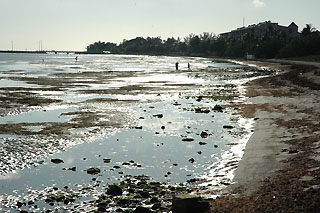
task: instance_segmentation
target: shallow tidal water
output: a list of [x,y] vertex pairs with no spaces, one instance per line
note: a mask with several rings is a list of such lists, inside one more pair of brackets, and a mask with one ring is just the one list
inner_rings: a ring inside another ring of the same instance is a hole
[[[0,198],[3,210],[8,210],[18,201],[34,196],[49,187],[68,188],[75,189],[94,184],[99,180],[99,185],[117,183],[129,176],[145,175],[156,181],[174,184],[185,183],[190,180],[205,178],[205,182],[217,188],[232,183],[232,172],[236,167],[235,162],[240,160],[249,132],[250,121],[241,119],[231,109],[213,110],[216,105],[227,105],[231,102],[243,101],[241,85],[251,78],[267,74],[261,70],[229,62],[219,62],[203,58],[112,55],[80,55],[76,63],[74,55],[63,54],[59,55],[15,54],[0,54],[0,94],[2,104],[0,110],[0,153],[2,157],[0,163]],[[97,175],[87,174],[88,168],[99,168],[101,172]],[[48,209],[53,208],[42,202],[36,208]],[[64,163],[54,164],[51,159],[61,159]],[[180,70],[175,70],[175,62],[180,62]],[[187,63],[191,63],[191,71],[187,67]],[[83,197],[92,197],[89,193]]]

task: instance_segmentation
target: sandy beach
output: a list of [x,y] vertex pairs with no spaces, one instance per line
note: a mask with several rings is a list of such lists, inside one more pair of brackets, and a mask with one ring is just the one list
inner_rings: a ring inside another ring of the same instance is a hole
[[279,75],[253,80],[247,84],[246,93],[248,100],[247,104],[236,105],[242,115],[255,120],[254,131],[246,146],[244,155],[235,172],[234,184],[228,188],[228,192],[225,196],[221,196],[211,202],[211,212],[318,212],[320,208],[320,198],[319,194],[320,182],[319,176],[320,172],[319,154],[320,130],[319,124],[320,116],[320,95],[319,91],[320,87],[319,64],[312,64],[313,66],[303,63],[296,62],[289,64],[281,61],[273,62],[255,62],[260,66],[266,66],[279,71]]

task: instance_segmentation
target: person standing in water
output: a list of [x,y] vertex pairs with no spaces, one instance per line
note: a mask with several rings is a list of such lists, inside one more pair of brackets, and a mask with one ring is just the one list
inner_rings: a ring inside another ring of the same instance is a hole
[[177,61],[175,65],[176,66],[176,70],[178,70],[179,63]]
[[188,70],[190,70],[190,63],[188,63]]
[[75,59],[76,63],[78,59],[78,56],[76,56]]

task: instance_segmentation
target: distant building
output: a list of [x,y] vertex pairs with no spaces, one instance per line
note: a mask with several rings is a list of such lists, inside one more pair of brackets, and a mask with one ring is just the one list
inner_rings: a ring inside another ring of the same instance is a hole
[[245,35],[251,35],[257,38],[259,38],[263,36],[267,31],[272,30],[277,32],[284,33],[289,37],[297,37],[299,34],[298,30],[298,26],[293,22],[288,26],[282,26],[277,23],[272,23],[271,21],[267,21],[257,24],[250,25],[247,27],[243,27],[233,30],[232,31],[220,34],[220,36],[230,38],[240,38],[244,36]]

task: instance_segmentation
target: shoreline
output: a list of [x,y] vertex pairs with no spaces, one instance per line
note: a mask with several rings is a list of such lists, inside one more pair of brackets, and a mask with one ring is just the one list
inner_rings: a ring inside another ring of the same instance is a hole
[[246,95],[248,99],[246,104],[235,105],[241,115],[255,120],[254,132],[247,143],[243,156],[235,173],[234,184],[228,187],[226,194],[219,197],[211,202],[211,212],[233,212],[282,211],[291,212],[320,210],[319,196],[314,196],[319,190],[320,182],[317,176],[320,172],[319,161],[319,140],[320,130],[319,126],[320,112],[319,105],[320,101],[319,88],[320,77],[315,74],[317,68],[301,63],[297,64],[294,62],[289,65],[277,62],[261,62],[248,62],[261,66],[269,67],[280,71],[277,75],[253,80],[248,83]]

